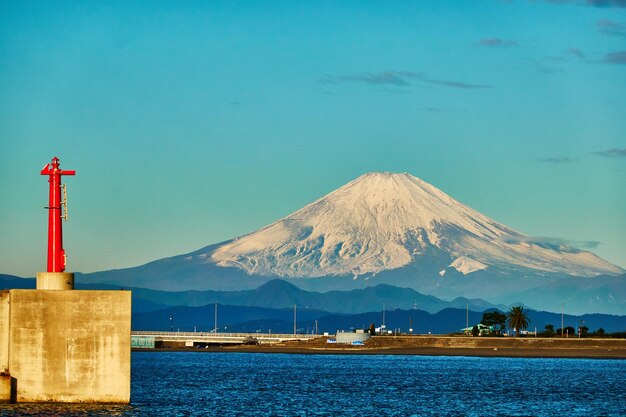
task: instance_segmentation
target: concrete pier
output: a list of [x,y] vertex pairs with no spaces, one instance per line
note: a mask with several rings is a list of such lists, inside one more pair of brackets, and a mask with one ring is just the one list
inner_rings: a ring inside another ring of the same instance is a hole
[[76,171],[59,169],[59,158],[55,157],[40,172],[49,178],[48,226],[47,272],[37,272],[35,290],[16,289],[0,291],[0,402],[67,402],[130,403],[131,291],[74,291],[74,273],[65,272],[67,257],[63,245],[62,223],[68,219],[66,189],[61,182],[61,176],[74,176]]
[[130,399],[130,345],[131,291],[71,291],[54,289],[20,290],[0,291],[0,374],[0,401],[25,402],[77,402],[128,403]]

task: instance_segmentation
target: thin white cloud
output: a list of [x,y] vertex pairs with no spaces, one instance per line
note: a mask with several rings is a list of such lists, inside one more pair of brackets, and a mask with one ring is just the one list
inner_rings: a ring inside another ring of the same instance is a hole
[[538,161],[543,163],[554,164],[561,164],[570,163],[574,161],[570,158],[566,157],[550,157],[546,158],[539,158]]
[[424,73],[405,71],[384,71],[376,73],[367,73],[336,75],[327,75],[318,81],[329,84],[336,84],[348,82],[359,82],[372,85],[387,85],[401,87],[411,86],[414,82],[419,82],[448,87],[462,89],[486,89],[493,88],[493,85],[480,84],[434,78]]
[[612,148],[607,150],[592,152],[597,155],[610,158],[626,158],[626,148]]
[[617,22],[612,20],[606,19],[602,19],[597,22],[597,27],[600,32],[607,35],[614,36],[626,37],[626,25]]
[[518,46],[518,42],[514,40],[508,40],[495,37],[493,38],[484,38],[475,43],[476,46],[485,47],[496,48],[511,47]]

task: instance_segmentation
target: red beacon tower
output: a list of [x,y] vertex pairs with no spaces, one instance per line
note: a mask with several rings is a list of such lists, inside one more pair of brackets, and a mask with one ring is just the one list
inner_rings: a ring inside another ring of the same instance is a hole
[[63,248],[62,235],[62,219],[67,220],[67,196],[65,184],[61,184],[61,177],[64,175],[75,175],[75,170],[61,170],[59,167],[60,160],[55,156],[51,162],[45,166],[41,171],[41,175],[45,175],[49,176],[49,206],[45,208],[49,209],[48,230],[47,267],[47,273],[37,273],[37,289],[73,289],[73,274],[64,272],[66,264],[66,255]]

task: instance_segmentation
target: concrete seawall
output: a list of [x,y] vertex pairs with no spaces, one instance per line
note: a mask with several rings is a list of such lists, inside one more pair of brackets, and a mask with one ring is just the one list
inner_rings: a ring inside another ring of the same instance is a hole
[[385,336],[372,338],[371,347],[401,347],[405,346],[414,347],[419,347],[481,349],[507,348],[534,349],[626,349],[626,339],[566,338],[555,337],[551,338],[519,337],[471,337],[461,336],[457,337],[443,336]]
[[[447,356],[519,357],[589,358],[608,359],[626,359],[626,339],[511,338],[428,336],[373,336],[361,346],[342,345],[326,343],[327,337],[320,337],[304,341],[288,341],[271,345],[249,346],[224,346],[198,350],[182,348],[169,350],[188,351],[264,353],[323,354],[377,354]],[[162,349],[152,349],[157,352]]]

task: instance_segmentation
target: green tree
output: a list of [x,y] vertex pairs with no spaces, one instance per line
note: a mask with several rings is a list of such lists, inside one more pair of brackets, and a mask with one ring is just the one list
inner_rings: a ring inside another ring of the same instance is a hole
[[550,324],[546,324],[544,328],[545,328],[545,332],[544,333],[546,337],[551,337],[553,336],[555,332],[554,329],[554,325]]
[[479,335],[479,330],[477,325],[474,325],[472,329],[472,336],[474,336],[475,337]]
[[369,331],[372,336],[375,335],[375,327],[374,323],[371,323],[369,329]]
[[560,328],[556,330],[559,335],[563,334],[563,337],[573,337],[577,334],[575,334],[575,329],[571,326],[567,326],[563,329]]
[[509,327],[515,330],[516,337],[519,336],[520,330],[526,330],[530,321],[522,306],[515,306],[511,308],[508,314],[508,318],[507,322]]
[[490,312],[484,312],[482,317],[481,324],[491,327],[493,326],[493,328],[496,334],[499,334],[500,330],[501,329],[505,328],[506,322],[506,315],[499,311],[495,310]]

